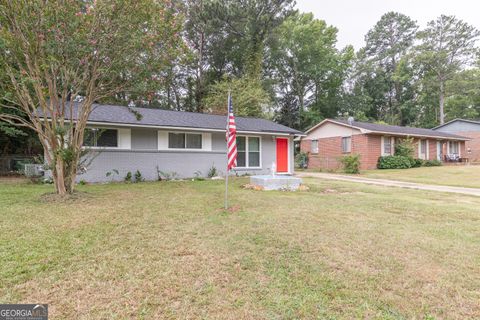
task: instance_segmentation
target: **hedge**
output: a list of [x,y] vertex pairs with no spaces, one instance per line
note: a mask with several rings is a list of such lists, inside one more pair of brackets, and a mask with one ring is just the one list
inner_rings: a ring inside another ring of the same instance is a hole
[[423,166],[427,167],[436,166],[441,166],[442,162],[438,160],[429,160],[415,159],[411,157],[403,156],[383,156],[378,158],[377,167],[379,169],[403,169],[414,168]]
[[414,159],[409,157],[403,156],[383,156],[378,158],[377,167],[379,169],[407,169],[412,167],[413,165]]

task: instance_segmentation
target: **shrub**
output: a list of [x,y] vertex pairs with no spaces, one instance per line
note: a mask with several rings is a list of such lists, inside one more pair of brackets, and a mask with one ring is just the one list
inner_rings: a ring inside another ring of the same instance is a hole
[[307,168],[308,164],[308,154],[305,152],[299,152],[295,157],[295,164],[297,168]]
[[136,183],[141,182],[144,180],[140,171],[138,170],[136,171],[134,176],[135,180],[134,182]]
[[157,168],[158,181],[167,180],[165,181],[174,180],[178,177],[178,174],[175,172],[166,172],[159,170],[159,169],[158,165],[156,168]]
[[406,169],[411,168],[414,161],[414,159],[410,157],[402,156],[383,156],[378,158],[377,167],[379,169]]
[[128,171],[124,179],[125,182],[132,182],[132,174],[129,170],[129,173]]
[[413,142],[413,138],[409,137],[410,138],[405,138],[398,141],[395,145],[395,156],[402,156],[409,157],[413,158],[414,154],[415,146]]
[[216,176],[217,174],[217,170],[215,166],[213,165],[212,165],[209,170],[207,174],[208,178],[212,178]]
[[110,177],[112,182],[113,181],[115,180],[115,176],[119,176],[120,173],[119,172],[117,169],[113,169],[110,171],[106,172],[106,176],[107,178]]
[[359,170],[360,166],[360,155],[356,154],[355,155],[351,155],[345,156],[340,159],[341,164],[342,162],[343,168],[345,173],[353,174],[357,174],[361,171]]
[[424,160],[420,159],[412,159],[414,158],[411,159],[412,163],[412,168],[416,168],[420,167],[424,165]]
[[438,160],[425,160],[423,164],[425,167],[440,166],[442,165],[442,162]]
[[196,170],[198,171],[194,172],[195,177],[192,179],[195,181],[203,181],[206,179],[203,176],[201,171],[200,170]]

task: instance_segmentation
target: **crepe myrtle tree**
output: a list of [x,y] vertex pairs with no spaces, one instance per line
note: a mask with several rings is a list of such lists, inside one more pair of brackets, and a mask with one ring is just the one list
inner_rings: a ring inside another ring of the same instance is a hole
[[[46,159],[52,172],[56,192],[61,195],[74,192],[75,179],[82,156],[82,147],[87,120],[92,110],[92,103],[113,96],[119,92],[127,92],[130,87],[162,80],[163,72],[176,55],[181,43],[180,30],[182,24],[170,0],[64,0],[50,1],[0,0],[0,69],[6,76],[0,85],[5,93],[3,107],[17,112],[0,112],[0,119],[8,123],[33,129],[38,136],[43,147]],[[74,118],[73,97],[83,97]]]

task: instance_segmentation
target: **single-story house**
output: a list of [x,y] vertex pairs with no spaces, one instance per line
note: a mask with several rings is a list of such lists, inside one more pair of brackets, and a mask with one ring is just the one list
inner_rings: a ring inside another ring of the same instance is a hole
[[[92,162],[78,178],[87,182],[99,182],[123,179],[129,171],[133,176],[138,169],[145,180],[156,180],[160,171],[181,178],[200,176],[206,176],[211,168],[215,167],[220,174],[224,174],[226,165],[226,116],[198,113],[146,108],[130,108],[122,106],[94,104],[88,120],[88,127],[85,137],[84,147],[92,151]],[[238,158],[237,166],[234,171],[240,175],[247,174],[269,174],[274,164],[278,174],[294,174],[294,147],[293,138],[304,133],[265,119],[242,117],[236,117]],[[80,103],[74,103],[73,119],[80,108]],[[111,174],[107,178],[107,173],[119,171],[119,175]]]
[[467,157],[469,157],[471,162],[480,162],[480,120],[454,119],[442,125],[438,126],[432,129],[440,132],[456,134],[464,136],[470,138],[470,140],[466,141],[465,148],[466,146]]
[[339,159],[343,156],[350,154],[359,154],[361,158],[361,169],[375,169],[380,156],[394,155],[395,143],[403,138],[412,137],[416,145],[415,152],[415,157],[427,160],[444,160],[448,157],[459,159],[465,156],[465,142],[468,138],[454,134],[427,129],[387,125],[355,121],[350,125],[346,120],[326,119],[306,131],[306,136],[301,138],[301,150],[309,154],[308,168],[336,169],[340,167]]

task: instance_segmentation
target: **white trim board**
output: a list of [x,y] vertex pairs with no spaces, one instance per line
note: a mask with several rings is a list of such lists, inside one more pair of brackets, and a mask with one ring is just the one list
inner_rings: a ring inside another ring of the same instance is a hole
[[[135,124],[122,123],[106,122],[92,121],[88,121],[86,125],[96,125],[116,127],[144,128],[150,128],[168,130],[176,130],[210,132],[220,132],[224,133],[227,131],[224,129],[196,128],[192,127],[184,127],[166,126]],[[237,133],[246,134],[264,135],[273,136],[306,136],[304,133],[300,134],[277,132],[248,131],[237,130]],[[71,121],[65,118],[65,122],[69,122]],[[51,118],[46,120],[51,121]]]

